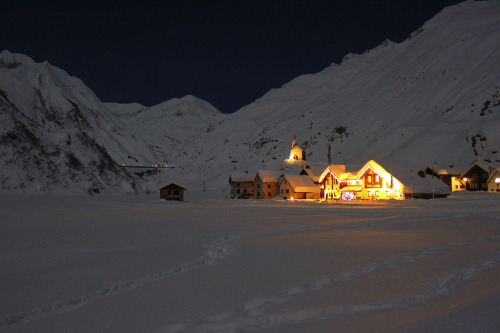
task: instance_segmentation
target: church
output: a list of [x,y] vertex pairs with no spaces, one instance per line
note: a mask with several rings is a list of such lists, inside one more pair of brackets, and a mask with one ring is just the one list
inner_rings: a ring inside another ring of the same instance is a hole
[[[432,196],[449,193],[449,188],[444,184],[435,183],[431,177],[414,179],[411,173],[411,165],[403,165],[397,162],[384,161],[387,170],[372,159],[363,165],[351,165],[348,171],[345,164],[339,165],[306,161],[306,152],[297,143],[294,135],[289,156],[281,165],[281,170],[258,170],[255,177],[247,176],[249,187],[245,192],[251,192],[251,197],[258,199],[269,199],[276,197],[287,200],[294,200],[298,199],[331,201],[340,200],[348,201],[353,200],[369,200],[392,199],[400,200],[410,197],[432,193]],[[230,181],[233,190],[243,184],[240,178],[230,177]],[[231,198],[238,197],[233,192]],[[406,179],[405,185],[401,180]]]
[[295,134],[292,143],[292,145],[289,157],[289,160],[301,160],[305,161],[306,159],[306,153],[300,146],[296,145],[296,141]]

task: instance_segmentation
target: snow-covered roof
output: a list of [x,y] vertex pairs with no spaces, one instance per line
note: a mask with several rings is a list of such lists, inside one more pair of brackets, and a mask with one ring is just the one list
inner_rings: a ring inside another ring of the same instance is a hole
[[174,185],[181,188],[185,190],[187,190],[187,188],[183,185],[177,182],[175,182],[171,181],[171,182],[166,183],[160,186],[159,189],[161,189],[167,187],[171,185]]
[[279,171],[271,170],[259,170],[257,173],[264,184],[265,183],[277,183],[279,180],[281,174]]
[[319,178],[319,182],[321,182],[326,175],[330,172],[330,173],[334,174],[337,179],[340,180],[340,176],[345,173],[345,165],[338,165],[332,164],[325,168],[324,170],[320,176]]
[[388,172],[388,174],[392,174],[398,181],[404,185],[404,193],[409,194],[413,191],[414,194],[419,193],[419,194],[426,193],[432,193],[434,187],[434,193],[439,194],[446,194],[450,193],[450,188],[436,176],[433,180],[432,175],[424,173],[422,178],[417,172],[423,168],[418,167],[407,161],[403,160],[381,160],[381,163]]
[[440,175],[460,176],[462,174],[462,170],[454,169],[442,169],[437,173]]
[[314,181],[312,182],[318,183],[322,174],[327,167],[327,164],[320,162],[309,162],[304,166],[303,167],[303,171],[307,173],[307,175]]
[[490,167],[491,166],[486,163],[482,161],[476,160],[464,170],[460,176],[460,177],[464,177],[474,166],[477,166],[482,169],[486,172],[489,172]]
[[500,174],[500,167],[497,167],[491,174],[491,175],[488,180],[488,183],[494,179],[499,178]]
[[283,176],[282,182],[285,178],[295,192],[320,192],[320,187],[313,182],[308,175],[295,175],[287,174]]
[[254,178],[245,173],[233,173],[230,175],[229,182],[241,182],[239,183],[246,182],[253,182],[254,180]]

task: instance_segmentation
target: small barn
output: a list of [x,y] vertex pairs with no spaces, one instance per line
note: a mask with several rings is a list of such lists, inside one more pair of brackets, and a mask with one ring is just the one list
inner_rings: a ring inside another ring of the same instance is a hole
[[187,191],[186,187],[178,183],[174,182],[170,182],[165,184],[160,187],[160,198],[162,199],[169,200],[184,201],[184,191]]

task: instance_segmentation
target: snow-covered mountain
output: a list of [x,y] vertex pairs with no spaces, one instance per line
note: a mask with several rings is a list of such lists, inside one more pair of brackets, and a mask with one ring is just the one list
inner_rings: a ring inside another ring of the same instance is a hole
[[115,162],[119,156],[131,154],[151,159],[153,153],[139,143],[129,140],[123,123],[103,105],[95,95],[82,81],[47,63],[36,63],[29,57],[4,51],[0,55],[0,165],[2,172],[0,176],[3,189],[37,192],[55,191],[63,189],[80,192],[89,190],[120,187],[131,191],[135,185],[133,178],[118,167]]
[[148,181],[120,169],[117,165],[140,163],[168,163],[176,168],[155,176],[144,187],[153,187],[167,178],[174,178],[195,189],[205,182],[211,187],[225,188],[230,171],[253,173],[262,168],[279,168],[282,160],[288,156],[291,141],[295,133],[299,145],[307,150],[307,160],[327,162],[327,146],[331,146],[333,163],[362,163],[368,160],[407,160],[420,169],[434,162],[440,166],[463,167],[477,158],[495,163],[500,161],[500,44],[500,3],[496,1],[467,2],[446,8],[400,44],[387,41],[361,55],[348,54],[340,65],[334,64],[318,73],[300,76],[278,89],[272,90],[253,103],[230,115],[222,114],[208,103],[191,96],[170,100],[152,107],[103,103],[78,79],[46,63],[37,63],[25,56],[4,51],[0,53],[0,160],[2,189],[52,191],[61,189],[86,190],[90,188],[132,188],[129,184],[135,182],[139,188]]
[[243,163],[248,164],[253,156],[267,155],[272,156],[285,153],[294,132],[302,146],[308,151],[308,159],[327,161],[327,145],[331,145],[335,163],[360,162],[370,159],[404,159],[418,164],[433,163],[462,166],[477,158],[500,162],[500,134],[500,47],[500,2],[467,2],[445,9],[399,45],[388,41],[361,55],[348,54],[340,65],[335,64],[316,74],[300,76],[279,89],[271,91],[255,102],[241,109],[230,117],[248,126],[237,125],[238,131],[230,135],[229,142],[262,142],[249,148],[252,154]]

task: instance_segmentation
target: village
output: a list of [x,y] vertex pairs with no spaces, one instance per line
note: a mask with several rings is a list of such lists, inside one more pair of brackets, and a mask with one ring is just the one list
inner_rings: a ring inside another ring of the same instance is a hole
[[229,176],[230,192],[230,198],[249,199],[247,198],[262,199],[305,200],[327,201],[377,200],[419,198],[428,199],[448,196],[451,191],[459,191],[463,190],[478,191],[500,192],[500,167],[494,167],[483,162],[477,160],[470,164],[465,170],[449,169],[435,170],[433,166],[414,170],[412,165],[405,161],[390,161],[378,162],[371,160],[360,166],[356,165],[332,164],[329,157],[329,163],[307,161],[305,152],[297,143],[294,135],[289,156],[283,162],[280,170],[258,170],[255,175],[246,173],[234,173]]

